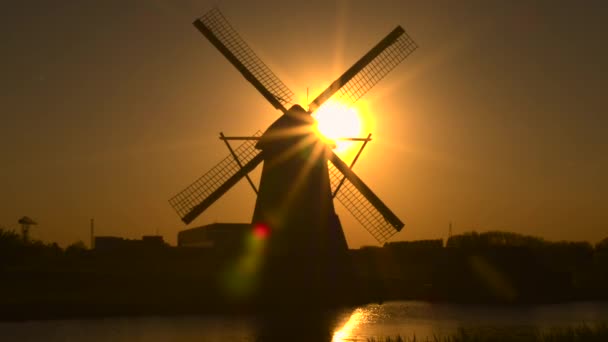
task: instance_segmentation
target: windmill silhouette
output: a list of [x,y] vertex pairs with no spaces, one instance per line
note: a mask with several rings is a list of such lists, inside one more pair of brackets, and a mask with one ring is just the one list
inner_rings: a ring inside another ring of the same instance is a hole
[[[246,178],[257,194],[251,225],[269,230],[268,259],[291,257],[295,259],[315,260],[328,263],[338,260],[348,249],[339,219],[335,212],[334,197],[381,243],[402,229],[403,223],[350,168],[314,130],[315,119],[311,115],[330,98],[352,105],[418,47],[399,25],[310,103],[307,110],[297,104],[290,106],[294,94],[255,54],[232,27],[218,9],[214,8],[192,23],[256,89],[282,114],[264,133],[258,132],[250,137],[227,137],[220,133],[220,138],[226,142],[231,154],[185,189],[168,200],[184,222],[189,224],[240,180]],[[258,189],[247,175],[263,162],[263,168]],[[234,140],[244,140],[234,150],[228,142]]]

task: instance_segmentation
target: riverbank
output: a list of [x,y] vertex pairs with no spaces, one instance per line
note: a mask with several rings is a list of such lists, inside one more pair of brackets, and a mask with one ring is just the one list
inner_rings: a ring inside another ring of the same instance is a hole
[[412,294],[410,285],[405,280],[379,277],[352,278],[349,283],[342,286],[314,291],[315,282],[298,282],[299,286],[282,286],[286,280],[281,275],[274,279],[278,285],[265,295],[256,293],[253,279],[239,278],[238,285],[250,284],[249,288],[228,286],[223,278],[212,273],[195,270],[188,271],[176,267],[165,269],[157,265],[155,270],[141,268],[135,272],[129,267],[109,270],[101,268],[85,271],[76,269],[50,272],[38,270],[4,270],[0,290],[0,321],[91,318],[125,316],[165,316],[222,314],[227,315],[252,314],[280,309],[288,315],[295,310],[321,311],[330,308],[348,308],[373,303],[407,300],[423,300],[430,303],[450,303],[499,308],[522,307],[543,304],[571,302],[566,300],[553,301],[481,300],[465,300],[461,298],[433,298],[432,288],[427,288],[427,293]]
[[492,341],[510,341],[504,337],[517,332],[517,337],[534,332],[549,332],[577,327],[584,321],[590,328],[608,321],[608,303],[584,302],[550,305],[497,307],[493,306],[430,303],[417,301],[404,301],[365,305],[348,309],[328,311],[322,314],[300,313],[297,306],[293,306],[290,314],[276,314],[263,317],[256,314],[157,315],[125,316],[79,319],[0,322],[0,341],[36,341],[43,340],[49,342],[72,340],[86,340],[90,342],[148,340],[170,340],[175,342],[204,341],[331,341],[365,341],[373,337],[380,342],[382,338],[400,336],[405,339],[420,341],[447,342],[434,337],[462,337],[461,331],[471,338],[490,337]]
[[421,339],[413,335],[411,337],[398,335],[393,337],[374,337],[366,339],[369,342],[471,342],[496,341],[537,342],[600,342],[608,341],[608,323],[603,322],[594,324],[584,324],[568,327],[559,327],[548,329],[541,329],[536,327],[500,328],[495,327],[491,328],[459,328],[455,333],[445,336],[435,336],[432,338]]

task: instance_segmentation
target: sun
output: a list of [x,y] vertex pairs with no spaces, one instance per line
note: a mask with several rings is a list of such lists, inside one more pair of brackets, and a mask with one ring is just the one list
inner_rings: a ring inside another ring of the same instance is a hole
[[352,138],[361,136],[363,127],[361,117],[358,111],[355,107],[349,107],[342,103],[330,100],[321,106],[313,115],[316,121],[315,131],[324,139],[334,142],[336,145],[335,152],[345,152],[355,144],[351,141],[340,140],[340,138]]

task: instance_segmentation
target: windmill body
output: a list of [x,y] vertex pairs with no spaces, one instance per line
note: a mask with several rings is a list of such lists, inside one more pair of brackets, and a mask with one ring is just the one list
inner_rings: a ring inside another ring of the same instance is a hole
[[316,254],[324,254],[337,248],[344,251],[348,248],[335,211],[330,184],[327,163],[328,147],[314,132],[312,126],[314,122],[311,116],[298,105],[296,105],[272,124],[260,139],[256,147],[261,149],[264,160],[259,189],[252,221],[254,225],[263,224],[271,230],[270,238],[273,248],[270,252],[277,256],[298,255],[302,257],[311,257]]
[[[305,290],[307,294],[332,292],[349,279],[349,266],[347,260],[348,247],[338,217],[335,212],[327,165],[328,146],[313,132],[313,118],[297,104],[272,124],[260,139],[256,147],[260,149],[264,159],[259,188],[252,221],[254,226],[263,225],[269,230],[264,267],[263,290],[275,296],[287,289],[291,292],[298,289],[300,294]],[[306,297],[308,302],[313,298]]]
[[[230,155],[169,201],[185,223],[190,223],[244,177],[258,194],[252,220],[253,228],[261,226],[269,231],[264,253],[262,290],[271,295],[295,289],[316,288],[320,291],[339,292],[348,271],[347,260],[347,243],[334,206],[335,197],[379,242],[383,242],[402,228],[404,224],[325,142],[314,132],[315,119],[310,115],[330,98],[353,104],[418,47],[399,25],[394,29],[314,100],[307,110],[296,104],[286,109],[294,95],[253,52],[218,10],[214,8],[192,23],[262,95],[274,107],[284,113],[260,136],[231,138],[245,141],[234,149],[227,143],[230,139],[221,134],[230,151]],[[263,162],[263,167],[258,190],[247,175]]]

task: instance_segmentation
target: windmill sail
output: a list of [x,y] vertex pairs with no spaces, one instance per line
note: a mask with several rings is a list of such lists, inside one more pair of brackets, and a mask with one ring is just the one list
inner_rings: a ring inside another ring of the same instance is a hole
[[398,26],[341,76],[337,79],[309,105],[309,110],[312,112],[319,108],[323,103],[336,94],[336,99],[340,99],[348,105],[352,105],[384,77],[402,61],[415,51],[418,46],[405,31],[401,26]]
[[343,182],[336,197],[344,206],[359,222],[378,242],[383,243],[393,235],[401,230],[404,225],[399,219],[336,154],[332,152],[329,159],[328,168],[332,192]]
[[261,60],[233,28],[217,8],[214,8],[192,23],[239,71],[274,107],[286,113],[287,111],[285,106],[291,102],[293,97],[293,93]]
[[[199,215],[210,206],[233,186],[262,162],[263,158],[261,154],[255,147],[257,140],[246,140],[235,149],[234,153],[238,158],[239,163],[235,159],[232,154],[228,156],[189,186],[173,197],[168,201],[185,223],[190,223]],[[260,136],[261,132],[258,131],[254,136]]]

